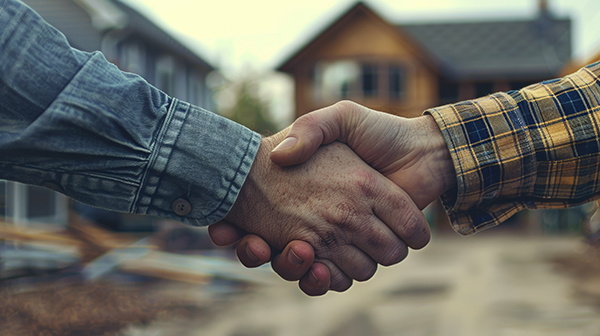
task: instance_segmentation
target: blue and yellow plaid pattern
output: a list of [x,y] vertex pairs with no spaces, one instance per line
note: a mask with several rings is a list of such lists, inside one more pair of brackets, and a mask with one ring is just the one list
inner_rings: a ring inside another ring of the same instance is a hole
[[457,175],[457,189],[443,195],[442,200],[455,230],[465,236],[497,225],[522,209],[555,208],[578,205],[600,198],[600,62],[590,65],[569,76],[532,85],[518,91],[498,93],[479,99],[452,104],[427,110],[435,119],[442,132],[451,154]]

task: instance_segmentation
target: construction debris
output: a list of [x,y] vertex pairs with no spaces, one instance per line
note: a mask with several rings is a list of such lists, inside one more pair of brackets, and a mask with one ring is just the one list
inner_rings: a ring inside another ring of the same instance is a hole
[[[143,235],[108,231],[82,218],[74,216],[67,230],[58,232],[0,223],[0,335],[115,335],[128,326],[139,325],[158,320],[172,320],[174,316],[197,315],[203,301],[214,303],[233,295],[237,295],[256,285],[269,285],[280,281],[269,268],[245,269],[237,260],[233,260],[233,250],[227,250],[228,257],[205,256],[202,251],[184,251],[191,254],[168,253],[160,248],[178,249],[163,239],[174,236],[164,232]],[[193,303],[188,302],[190,297],[194,297]],[[178,238],[184,233],[180,230]]]
[[142,238],[138,235],[110,232],[82,218],[77,217],[71,223],[68,230],[61,232],[50,232],[33,229],[16,227],[6,224],[0,225],[0,279],[14,278],[21,275],[28,276],[53,270],[57,271],[80,265],[83,278],[94,280],[115,272],[139,275],[170,280],[197,283],[210,283],[213,278],[219,278],[256,284],[271,284],[278,280],[272,271],[261,268],[254,270],[247,270],[236,261],[224,258],[210,257],[199,255],[184,255],[158,251],[158,246],[165,245],[152,236]]

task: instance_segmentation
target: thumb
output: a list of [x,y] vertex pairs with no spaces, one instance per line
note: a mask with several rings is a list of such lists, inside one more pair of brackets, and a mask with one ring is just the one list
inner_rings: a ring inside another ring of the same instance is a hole
[[274,148],[270,154],[271,160],[276,164],[282,166],[288,166],[303,163],[311,157],[321,145],[327,144],[339,139],[342,134],[342,114],[346,109],[345,105],[355,104],[343,102],[304,115],[298,118],[292,125],[287,136],[278,146]]

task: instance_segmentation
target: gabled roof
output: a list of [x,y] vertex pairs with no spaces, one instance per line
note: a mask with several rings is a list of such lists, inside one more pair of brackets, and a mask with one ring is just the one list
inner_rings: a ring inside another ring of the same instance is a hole
[[74,47],[89,52],[101,49],[102,37],[108,31],[121,31],[125,34],[137,34],[145,38],[147,42],[175,53],[190,63],[210,71],[213,67],[184,45],[140,13],[119,0],[22,0],[30,6],[51,24],[63,32]]
[[64,33],[71,45],[78,49],[90,52],[101,49],[102,35],[92,25],[90,15],[81,6],[76,4],[71,0],[21,0],[26,4],[32,8],[48,22],[55,27]]
[[[365,16],[384,27],[385,28],[395,29],[395,27],[374,12],[362,2],[358,2],[350,8],[320,32],[312,39],[284,61],[281,65],[276,68],[277,71],[288,72],[304,58],[310,57],[310,50],[317,48],[328,41],[327,37],[344,28],[345,26],[353,23],[353,19],[358,16]],[[436,67],[433,63],[433,59],[423,50],[419,44],[413,42],[411,38],[405,38],[406,35],[399,31],[397,33],[399,39],[402,39],[407,46],[415,52],[415,56],[422,59],[425,65],[429,66],[432,70],[436,71]]]
[[119,0],[113,0],[114,4],[127,15],[127,26],[123,29],[127,31],[132,31],[140,35],[145,37],[150,41],[158,46],[169,50],[177,54],[190,63],[203,67],[209,70],[213,70],[215,69],[194,52],[177,40],[139,12]]
[[534,20],[459,23],[402,25],[397,27],[407,32],[437,58],[442,67],[441,71],[450,77],[474,79],[504,75],[508,77],[551,77],[557,75],[566,62],[571,59],[571,24],[569,19],[555,19],[544,15]]
[[[447,77],[457,79],[482,79],[505,76],[512,79],[549,78],[558,75],[563,67],[571,58],[571,21],[567,19],[555,19],[545,7],[540,12],[538,17],[531,20],[494,21],[477,22],[411,24],[391,26],[396,29],[399,36],[410,43],[428,65],[432,66]],[[309,50],[323,42],[326,35],[348,23],[350,17],[358,12],[371,16],[384,23],[389,24],[360,1],[298,50],[277,68],[278,71],[288,72],[300,61],[309,55]]]

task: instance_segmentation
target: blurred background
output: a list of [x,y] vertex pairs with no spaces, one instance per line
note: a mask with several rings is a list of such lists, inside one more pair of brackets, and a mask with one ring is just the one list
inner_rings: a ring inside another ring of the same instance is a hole
[[[279,279],[268,267],[246,270],[236,260],[233,248],[214,248],[204,228],[193,228],[161,219],[108,212],[77,203],[54,191],[59,187],[49,184],[41,188],[0,180],[0,335],[499,335],[600,335],[600,223],[594,203],[563,210],[523,211],[499,227],[465,239],[453,232],[438,202],[424,210],[433,230],[433,241],[424,250],[412,252],[402,264],[380,269],[372,280],[354,285],[348,292],[309,299],[295,285]],[[300,2],[271,1],[111,0],[23,0],[51,24],[63,32],[73,47],[87,51],[99,50],[122,70],[137,73],[166,93],[232,119],[266,135],[278,132],[303,113],[347,99],[400,116],[413,117],[430,107],[522,88],[538,81],[564,76],[600,58],[600,2],[590,0],[426,1],[366,1],[307,0]]]

